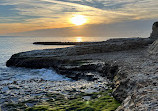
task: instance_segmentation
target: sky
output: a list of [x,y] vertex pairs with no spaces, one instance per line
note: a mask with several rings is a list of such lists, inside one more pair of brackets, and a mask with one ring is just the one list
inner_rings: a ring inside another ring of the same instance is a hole
[[[151,27],[153,23],[158,20],[158,0],[0,0],[0,35],[35,36],[149,36],[151,31]],[[88,20],[85,24],[81,26],[77,26],[71,22],[71,18],[77,15],[82,15]]]

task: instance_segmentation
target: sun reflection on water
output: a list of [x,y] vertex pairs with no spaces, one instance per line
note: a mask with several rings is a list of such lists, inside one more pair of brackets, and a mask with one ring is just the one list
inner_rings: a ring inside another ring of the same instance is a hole
[[77,37],[75,38],[76,42],[83,42],[83,37]]

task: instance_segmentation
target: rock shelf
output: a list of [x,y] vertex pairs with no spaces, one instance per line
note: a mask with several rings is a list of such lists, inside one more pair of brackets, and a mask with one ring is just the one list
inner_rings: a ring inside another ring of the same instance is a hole
[[129,38],[127,39],[114,39],[106,41],[107,42],[96,43],[85,45],[76,46],[67,48],[56,49],[38,50],[20,53],[13,55],[7,62],[7,66],[11,66],[33,68],[47,68],[52,67],[59,73],[64,74],[67,76],[77,80],[83,79],[90,80],[100,80],[96,76],[98,75],[109,79],[109,83],[113,83],[112,87],[113,89],[113,95],[118,101],[122,102],[121,106],[115,111],[120,111],[124,110],[126,111],[130,110],[133,111],[137,110],[142,111],[154,111],[158,110],[158,81],[157,83],[158,77],[158,63],[157,59],[151,58],[149,53],[153,48],[148,49],[149,45],[151,48],[155,39],[145,38]]
[[92,42],[35,42],[32,44],[41,45],[84,45],[94,43]]

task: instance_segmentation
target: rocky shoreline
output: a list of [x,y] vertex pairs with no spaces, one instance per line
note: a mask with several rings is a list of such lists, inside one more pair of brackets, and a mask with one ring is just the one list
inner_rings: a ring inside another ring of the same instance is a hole
[[[99,47],[100,54],[97,49],[95,54],[93,49],[89,49],[89,47],[98,46],[107,47],[111,47],[106,45],[110,42],[108,41],[105,46],[99,44],[95,44],[86,46],[82,45],[68,48],[51,50],[43,50],[26,52],[13,55],[9,61],[7,62],[7,66],[25,67],[30,68],[43,68],[53,67],[57,72],[61,74],[65,74],[66,76],[76,80],[83,79],[94,81],[99,77],[95,77],[98,75],[111,79],[114,84],[112,85],[113,89],[113,96],[119,101],[123,104],[117,109],[118,111],[125,110],[158,110],[157,101],[158,94],[157,91],[157,65],[158,65],[157,61],[152,59],[147,55],[147,51],[148,47],[153,41],[152,39],[144,39],[138,38],[138,40],[132,39],[126,39],[109,40],[115,42],[118,47],[125,47],[125,48],[115,51],[115,47],[103,52],[101,47]],[[84,48],[87,47],[88,51]],[[146,41],[142,44],[142,41]],[[126,43],[127,47],[124,46]],[[133,44],[133,40],[134,42],[136,44]]]
[[[52,95],[57,96],[55,95],[61,95],[68,100],[73,98],[77,95],[83,94],[89,94],[102,91],[106,91],[109,90],[108,81],[107,83],[106,79],[103,79],[99,81],[90,81],[88,82],[84,80],[72,81],[48,81],[44,80],[32,79],[32,80],[16,82],[6,84],[2,84],[0,87],[1,91],[0,92],[1,99],[0,97],[1,110],[4,111],[14,111],[22,110],[22,111],[29,107],[33,107],[35,105],[48,101],[53,98],[47,95]],[[88,96],[89,99],[92,96]],[[58,100],[58,96],[57,97]]]
[[158,43],[155,36],[154,37],[155,31],[155,25],[158,29],[157,23],[153,25],[154,29],[152,33],[150,38],[139,38],[117,39],[113,39],[103,42],[77,46],[66,48],[56,49],[38,50],[20,53],[14,55],[8,60],[6,64],[8,67],[13,66],[17,67],[36,68],[50,68],[50,67],[54,68],[57,72],[75,80],[80,80],[84,79],[90,81],[95,81],[99,82],[101,78],[107,78],[108,82],[113,89],[112,95],[114,96],[116,100],[120,101],[122,104],[115,111],[157,111],[158,109],[158,61],[157,57]]

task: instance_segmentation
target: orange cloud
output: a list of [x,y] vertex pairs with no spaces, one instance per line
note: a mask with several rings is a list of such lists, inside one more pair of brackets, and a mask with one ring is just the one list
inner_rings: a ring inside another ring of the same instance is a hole
[[[17,13],[14,15],[9,16],[11,17],[6,18],[6,16],[2,17],[0,17],[0,21],[5,23],[0,23],[0,34],[14,33],[17,32],[31,31],[41,29],[57,28],[70,27],[74,25],[70,22],[70,18],[72,18],[74,14],[82,15],[87,16],[85,17],[89,19],[87,24],[106,24],[125,21],[136,20],[147,19],[158,18],[157,8],[158,4],[158,1],[150,0],[144,0],[140,1],[136,0],[125,0],[127,1],[119,0],[99,0],[93,3],[93,0],[86,0],[91,4],[87,4],[82,1],[84,0],[78,0],[78,2],[75,2],[75,0],[41,0],[37,1],[29,0],[5,0],[4,4],[2,1],[1,5],[5,6],[10,5],[14,6],[14,9],[9,11],[14,11]],[[103,7],[96,7],[97,3],[103,5]],[[107,8],[109,7],[115,7],[113,8]]]

